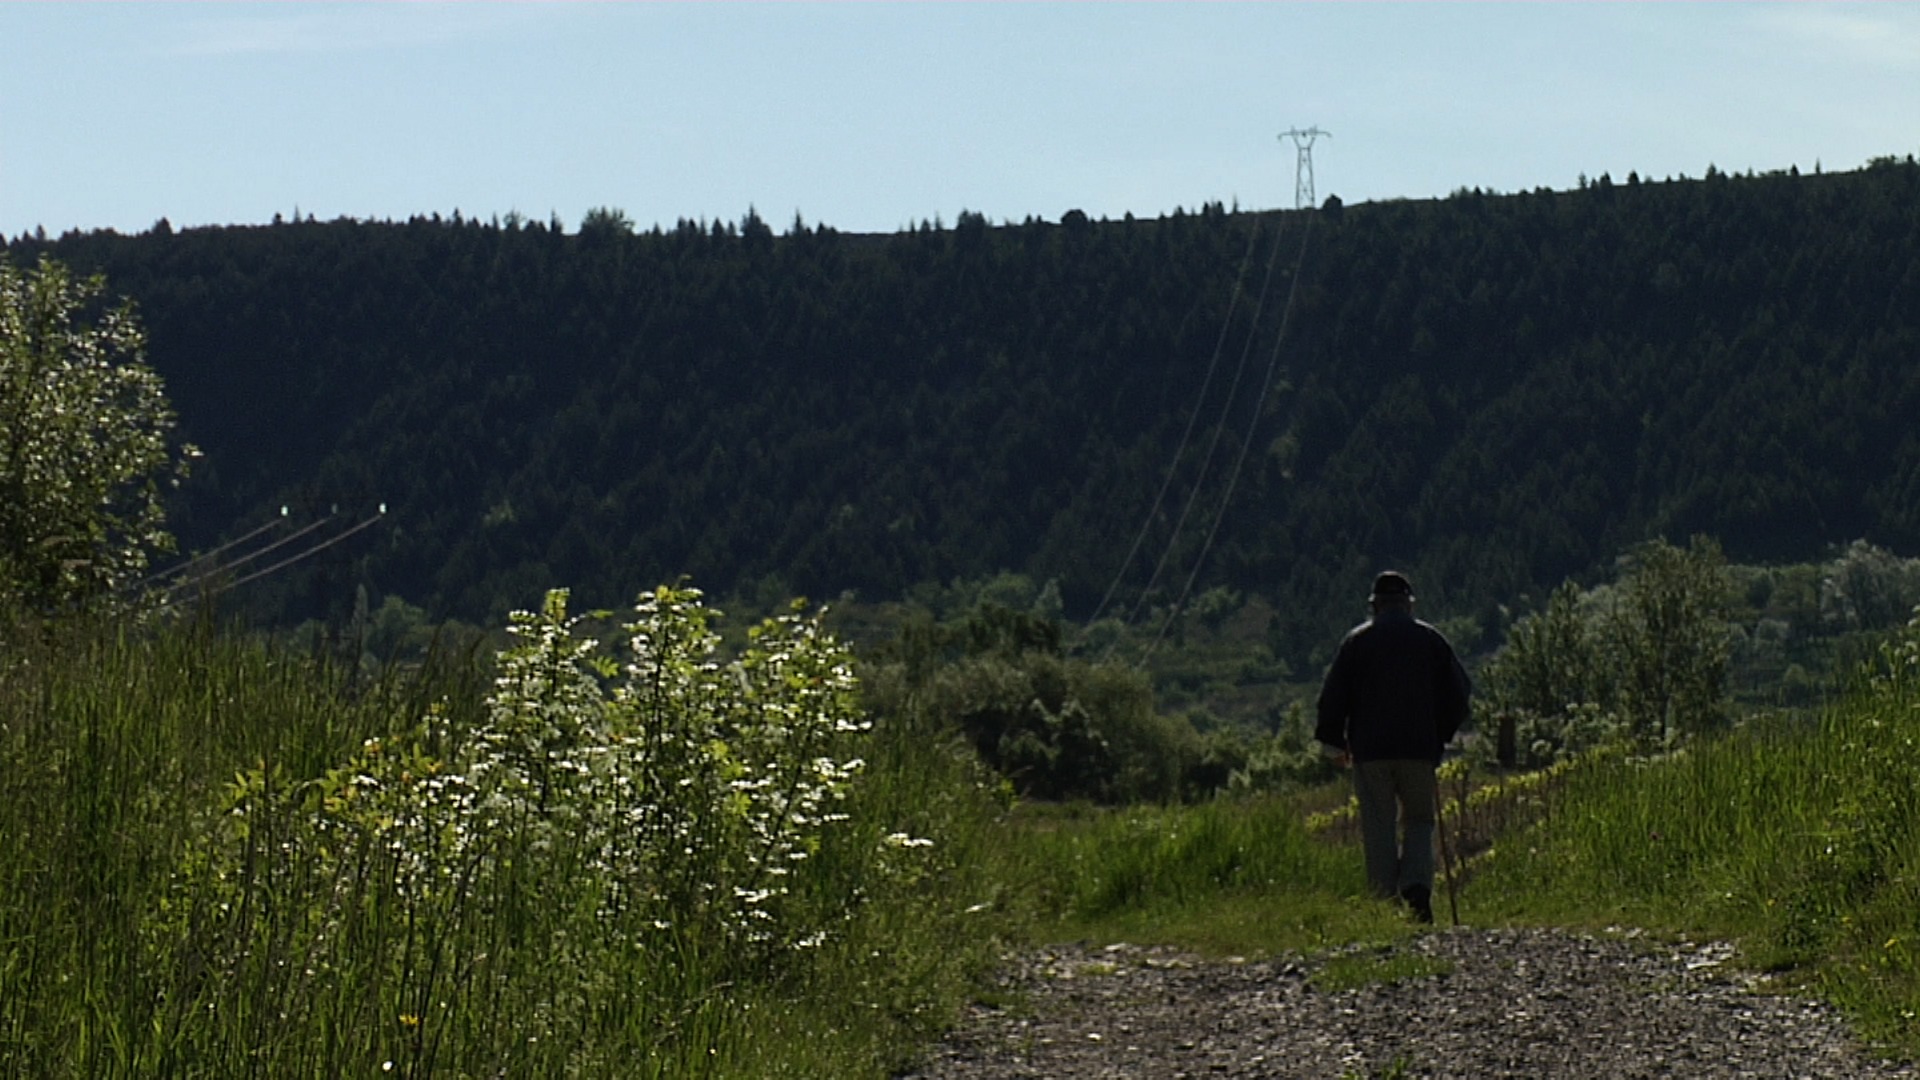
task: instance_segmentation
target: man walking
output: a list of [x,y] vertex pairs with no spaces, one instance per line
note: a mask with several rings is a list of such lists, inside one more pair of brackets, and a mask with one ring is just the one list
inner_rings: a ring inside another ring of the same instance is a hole
[[1327,673],[1318,702],[1317,738],[1340,765],[1353,767],[1368,881],[1375,897],[1402,899],[1421,922],[1432,922],[1433,850],[1437,790],[1435,772],[1443,751],[1467,717],[1471,685],[1449,641],[1432,626],[1413,617],[1414,593],[1407,577],[1388,570],[1376,577],[1370,598],[1371,618],[1346,634]]

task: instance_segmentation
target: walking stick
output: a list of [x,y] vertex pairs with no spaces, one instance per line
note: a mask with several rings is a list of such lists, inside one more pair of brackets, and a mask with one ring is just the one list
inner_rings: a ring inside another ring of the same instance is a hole
[[1458,927],[1460,923],[1458,909],[1457,890],[1450,844],[1448,840],[1443,811],[1443,798],[1440,784],[1436,782],[1435,793],[1436,829],[1439,833],[1442,866],[1448,893],[1449,905],[1453,926]]

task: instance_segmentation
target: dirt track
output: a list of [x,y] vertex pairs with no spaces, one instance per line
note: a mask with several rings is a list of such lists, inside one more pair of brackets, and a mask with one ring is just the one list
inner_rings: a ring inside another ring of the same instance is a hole
[[1847,1078],[1920,1077],[1914,1069],[1867,1053],[1830,1007],[1772,991],[1763,980],[1729,969],[1726,948],[1541,930],[1436,930],[1377,956],[1444,972],[1328,993],[1312,982],[1326,958],[1234,963],[1203,961],[1171,951],[1124,946],[1050,949],[1012,961],[1003,977],[1008,1007],[981,1006],[908,1077],[920,1080],[1155,1078],[1323,1078],[1428,1077],[1486,1078],[1711,1077]]

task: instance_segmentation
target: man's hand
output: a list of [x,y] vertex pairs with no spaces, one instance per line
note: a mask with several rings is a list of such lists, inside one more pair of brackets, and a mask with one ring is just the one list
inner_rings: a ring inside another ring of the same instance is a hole
[[1350,752],[1345,748],[1323,743],[1322,748],[1323,753],[1336,768],[1345,769],[1351,767],[1352,761]]

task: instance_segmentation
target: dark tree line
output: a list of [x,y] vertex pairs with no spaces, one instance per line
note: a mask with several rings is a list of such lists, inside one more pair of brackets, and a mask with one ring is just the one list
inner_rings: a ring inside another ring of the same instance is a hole
[[[1119,591],[1129,605],[1171,544],[1161,598],[1180,589],[1244,445],[1245,465],[1197,585],[1228,585],[1275,601],[1275,647],[1303,652],[1352,619],[1370,571],[1390,562],[1414,573],[1425,599],[1451,612],[1478,611],[1598,569],[1641,538],[1712,533],[1734,560],[1809,558],[1858,536],[1901,550],[1920,546],[1920,236],[1920,166],[1888,159],[1856,173],[1589,183],[1577,191],[1486,194],[1254,215],[1215,205],[1154,220],[989,223],[977,213],[883,237],[795,223],[779,234],[758,218],[636,232],[618,212],[598,212],[582,228],[438,218],[70,235],[5,245],[16,266],[48,252],[136,300],[185,436],[207,452],[173,518],[186,550],[206,548],[288,505],[307,513],[386,502],[390,523],[359,542],[247,588],[255,613],[278,620],[323,613],[361,585],[479,621],[568,583],[589,603],[618,604],[643,585],[685,574],[716,593],[771,584],[810,594],[899,595],[914,584],[1013,570],[1058,582],[1069,616],[1088,616],[1114,579],[1196,409],[1195,437]],[[1298,256],[1301,269],[1285,342],[1273,345]],[[1205,476],[1199,455],[1224,415],[1227,428]],[[1171,536],[1182,500],[1199,491],[1186,530]],[[1275,355],[1272,392],[1256,393]]]

